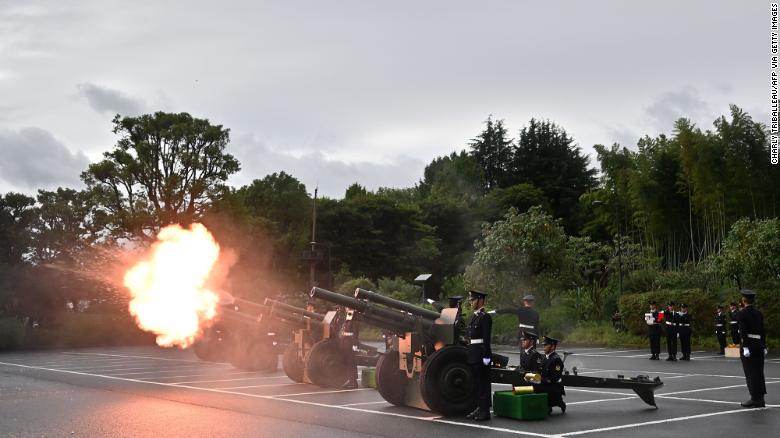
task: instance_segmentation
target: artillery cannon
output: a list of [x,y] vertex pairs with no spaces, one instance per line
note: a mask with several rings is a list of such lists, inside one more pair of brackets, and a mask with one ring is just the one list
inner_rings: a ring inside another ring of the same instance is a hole
[[[356,317],[365,323],[395,333],[393,345],[377,362],[376,379],[378,392],[385,400],[394,405],[414,407],[431,411],[447,416],[465,415],[476,407],[477,395],[477,385],[471,367],[468,363],[465,334],[459,303],[454,307],[437,306],[439,313],[361,289],[356,289],[354,298],[315,287],[310,292],[310,296],[354,309]],[[655,406],[654,391],[662,385],[659,378],[652,380],[644,376],[628,379],[620,377],[616,379],[584,376],[577,376],[576,371],[573,375],[566,372],[562,379],[563,386],[633,389],[645,403]],[[530,385],[524,378],[524,371],[517,368],[508,368],[494,359],[490,374],[492,383],[517,386]]]

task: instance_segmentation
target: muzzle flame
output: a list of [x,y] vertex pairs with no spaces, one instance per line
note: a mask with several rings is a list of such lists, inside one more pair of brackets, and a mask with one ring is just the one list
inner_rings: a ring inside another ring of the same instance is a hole
[[187,230],[176,224],[163,228],[159,233],[147,256],[127,271],[124,277],[124,285],[129,288],[132,298],[129,304],[130,313],[134,316],[139,327],[157,335],[156,343],[161,346],[177,346],[184,348],[192,344],[203,326],[216,316],[218,295],[207,288],[209,276],[219,257],[220,249],[210,232],[203,225],[195,223]]

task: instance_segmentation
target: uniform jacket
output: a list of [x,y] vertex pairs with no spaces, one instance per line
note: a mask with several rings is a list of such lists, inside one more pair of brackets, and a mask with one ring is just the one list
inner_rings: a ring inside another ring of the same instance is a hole
[[715,315],[714,319],[715,331],[716,334],[726,334],[726,316],[724,312],[720,312]]
[[690,335],[692,331],[692,316],[689,312],[683,313],[682,312],[677,314],[678,330],[681,336]]
[[651,311],[646,313],[651,313],[653,318],[655,322],[653,324],[649,325],[648,326],[648,334],[651,335],[660,335],[661,331],[661,323],[658,322],[659,314],[659,310],[654,310],[656,311]]
[[345,320],[342,325],[340,333],[341,344],[347,346],[358,345],[359,341],[359,322],[353,319]]
[[738,324],[739,310],[734,310],[736,311],[730,311],[728,312],[729,318],[729,325],[731,329],[732,333],[738,331]]
[[[467,348],[468,358],[468,363],[476,364],[481,363],[483,358],[491,358],[492,354],[490,343],[492,327],[492,318],[483,308],[473,314],[469,323],[467,333],[470,342]],[[481,343],[472,344],[471,341],[482,339]]]
[[545,357],[544,355],[536,351],[536,349],[532,347],[526,352],[525,350],[521,350],[520,355],[520,366],[523,371],[528,372],[540,372],[544,361]]
[[495,314],[512,314],[517,316],[518,320],[518,332],[524,331],[528,331],[539,334],[539,315],[537,311],[530,307],[520,307],[516,308],[497,309]]
[[678,324],[678,313],[667,309],[664,313],[664,322],[665,332],[667,336],[674,336],[677,334]]
[[556,383],[560,381],[564,369],[563,362],[557,352],[552,352],[548,357],[544,358],[541,371],[542,379],[542,383]]
[[743,347],[748,347],[751,354],[763,354],[763,351],[766,347],[766,337],[764,329],[762,313],[752,305],[748,305],[740,311],[738,316],[739,330]]

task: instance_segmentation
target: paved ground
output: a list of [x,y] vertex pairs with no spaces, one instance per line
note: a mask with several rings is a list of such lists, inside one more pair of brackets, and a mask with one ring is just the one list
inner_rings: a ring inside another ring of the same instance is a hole
[[[289,381],[283,373],[265,374],[242,372],[226,364],[201,363],[190,351],[137,347],[0,354],[0,436],[240,436],[340,436],[422,436],[431,437],[510,434],[541,437],[585,435],[589,436],[678,437],[698,433],[702,436],[774,436],[779,429],[780,358],[770,358],[766,364],[768,408],[755,410],[743,410],[738,404],[748,397],[739,360],[722,358],[706,352],[695,352],[693,362],[649,362],[647,350],[569,349],[577,354],[567,358],[566,369],[576,366],[581,374],[603,376],[648,374],[661,377],[665,384],[657,393],[658,410],[647,406],[629,391],[567,388],[568,413],[561,415],[557,409],[544,421],[524,422],[500,418],[482,424],[459,418],[443,418],[428,412],[386,404],[374,389],[335,391]],[[509,389],[500,385],[494,385],[494,390]]]

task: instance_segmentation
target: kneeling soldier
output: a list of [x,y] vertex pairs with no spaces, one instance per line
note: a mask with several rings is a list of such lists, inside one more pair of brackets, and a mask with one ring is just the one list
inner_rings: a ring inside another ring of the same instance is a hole
[[521,339],[520,366],[522,373],[537,373],[541,371],[542,364],[545,357],[536,350],[536,342],[538,338],[536,334],[528,331],[523,331],[521,334]]
[[565,393],[564,388],[560,380],[563,373],[563,361],[556,352],[558,340],[550,337],[545,337],[543,343],[545,356],[541,371],[541,383],[534,384],[534,393],[548,393],[548,404],[549,412],[552,412],[552,406],[559,406],[563,414],[566,410],[566,405],[562,398]]

